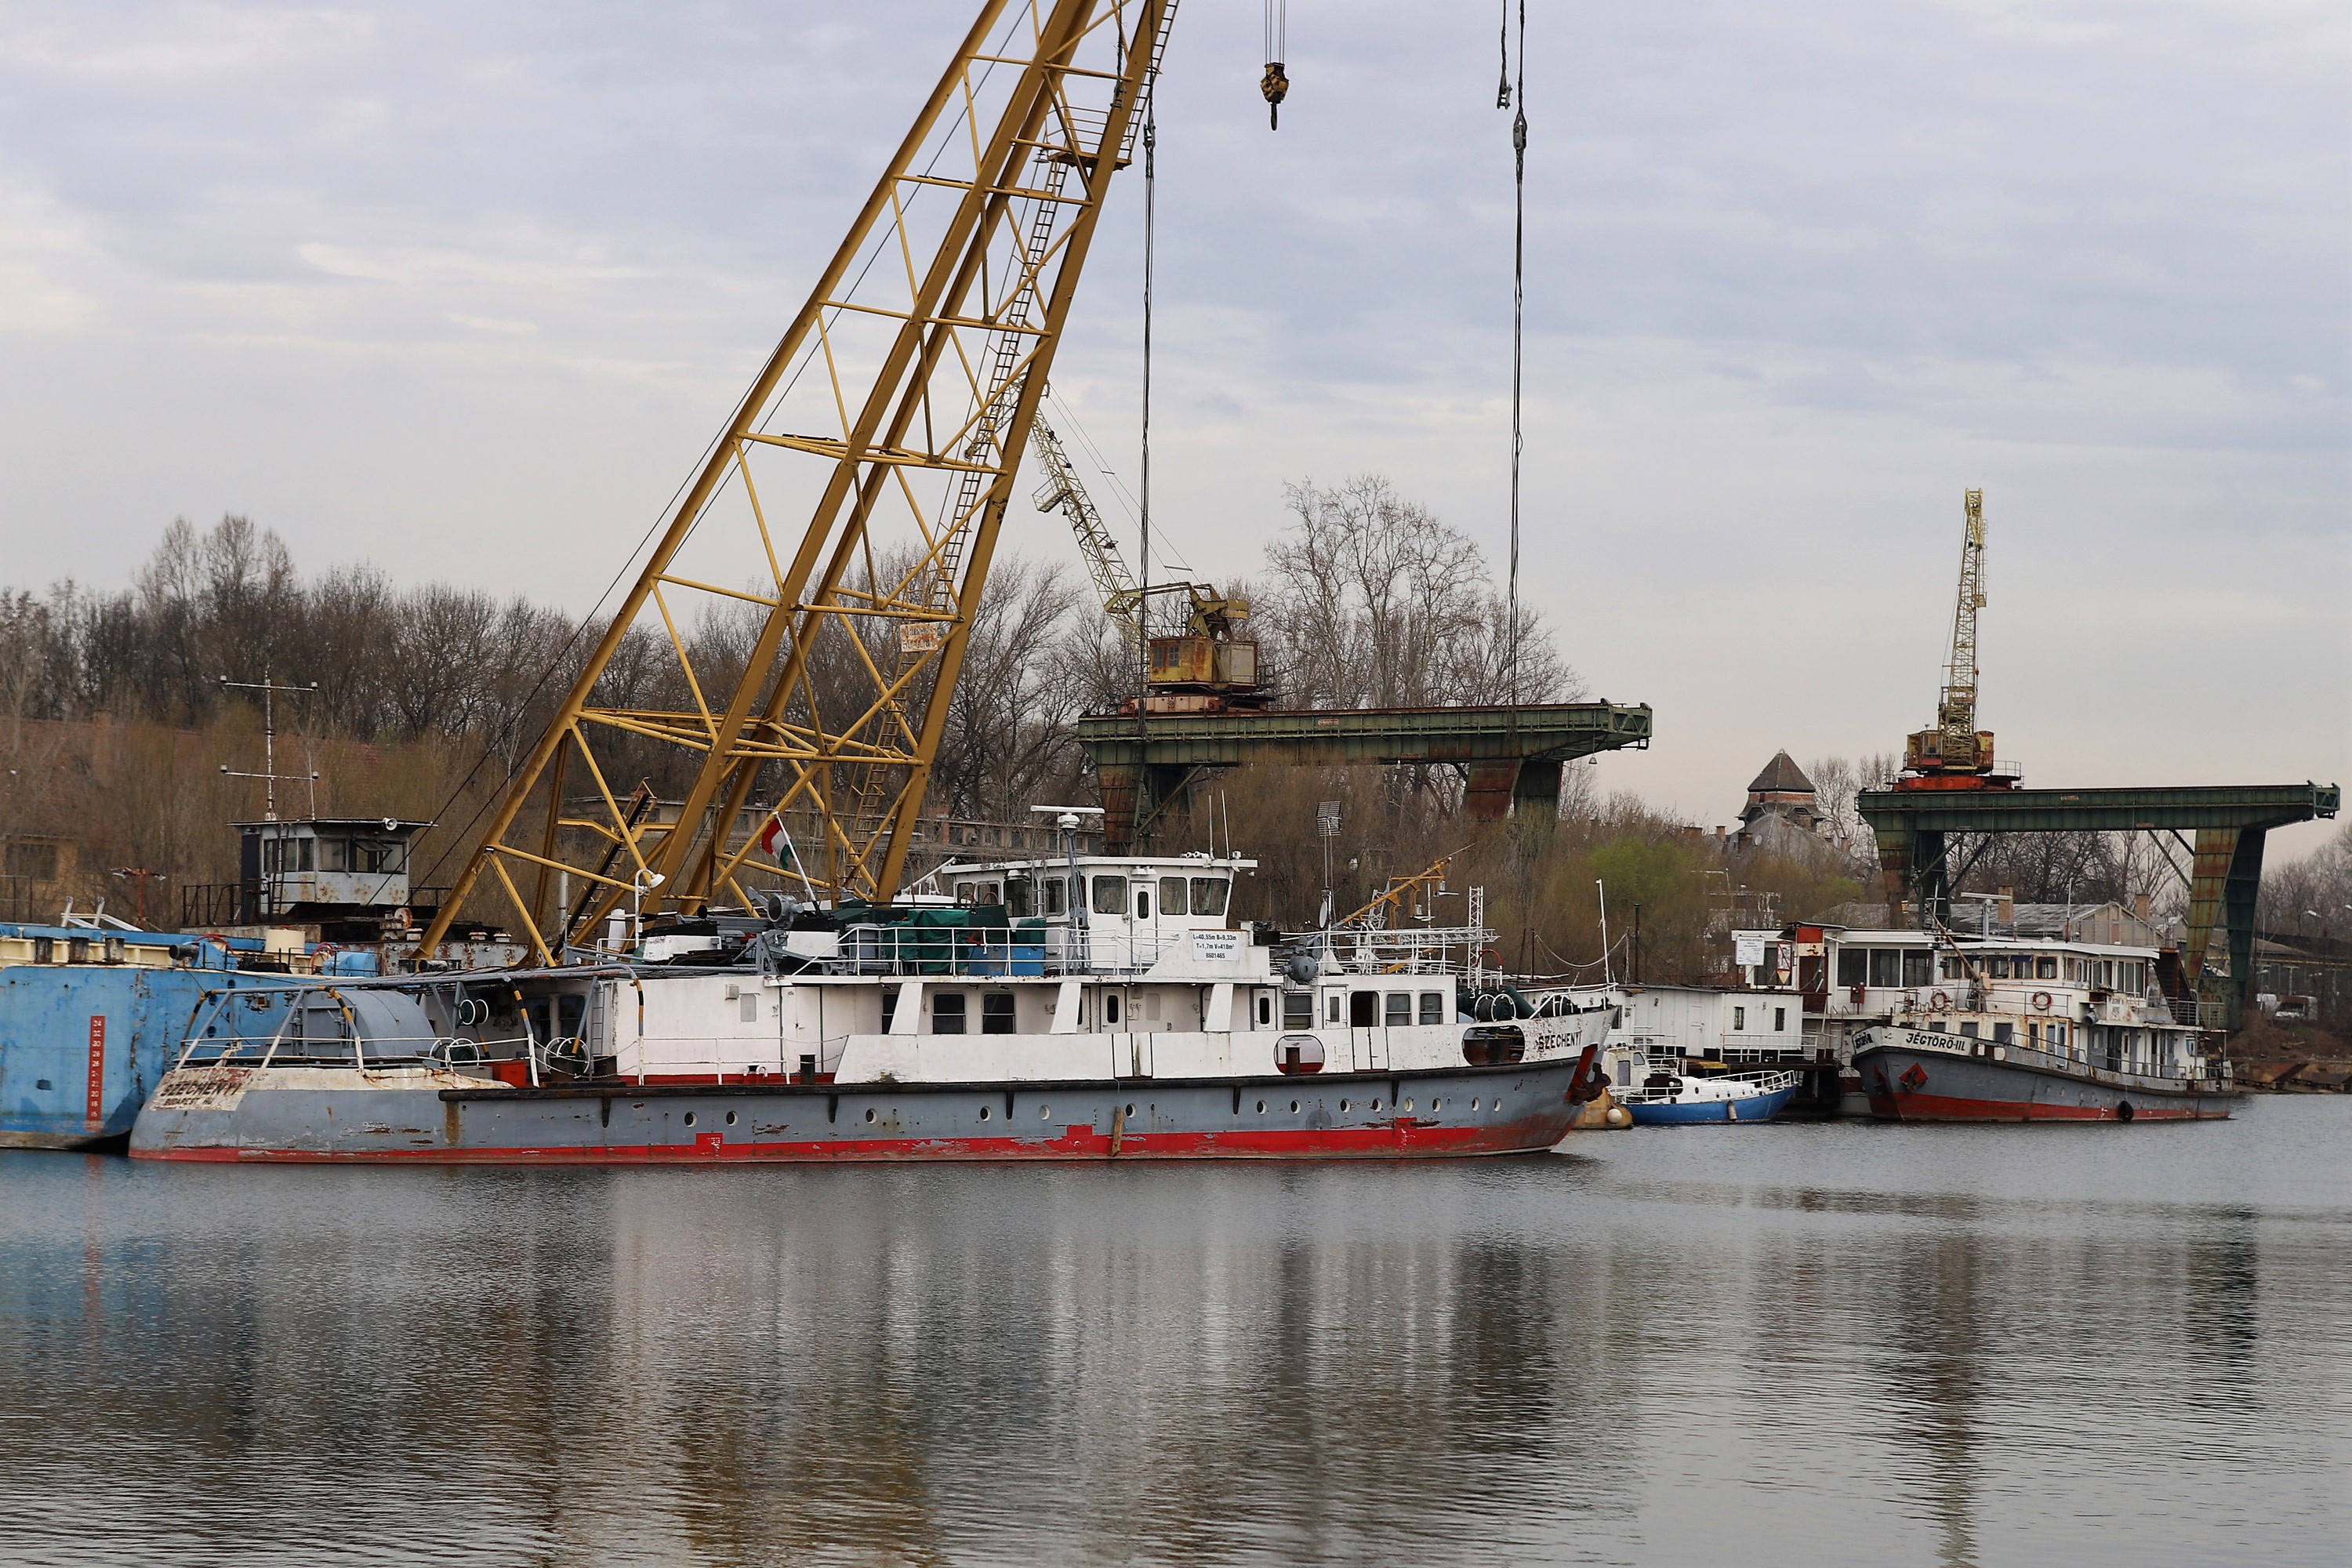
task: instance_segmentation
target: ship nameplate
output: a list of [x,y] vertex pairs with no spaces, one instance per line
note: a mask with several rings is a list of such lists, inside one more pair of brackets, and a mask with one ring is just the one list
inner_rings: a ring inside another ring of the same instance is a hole
[[160,1110],[228,1110],[236,1109],[257,1068],[249,1067],[201,1067],[181,1068],[167,1074],[153,1094],[152,1103]]

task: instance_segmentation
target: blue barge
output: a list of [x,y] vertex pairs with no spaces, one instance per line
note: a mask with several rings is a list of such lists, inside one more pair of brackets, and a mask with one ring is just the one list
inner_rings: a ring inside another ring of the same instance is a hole
[[[175,1058],[202,1005],[224,990],[252,989],[233,1012],[238,1032],[274,1030],[286,1005],[284,963],[273,963],[258,939],[69,926],[0,923],[0,1147],[71,1149],[121,1145],[143,1103]],[[335,954],[373,967],[373,953]]]

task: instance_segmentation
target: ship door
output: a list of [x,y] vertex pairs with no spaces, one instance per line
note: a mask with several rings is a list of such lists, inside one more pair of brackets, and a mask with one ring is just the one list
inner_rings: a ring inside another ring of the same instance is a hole
[[1381,996],[1377,991],[1351,990],[1349,998],[1349,1027],[1352,1069],[1360,1071],[1376,1070],[1379,1065],[1378,1058],[1385,1054],[1379,1049]]
[[[1160,955],[1160,916],[1171,913],[1160,893],[1165,881],[1137,876],[1131,883],[1131,962],[1138,967],[1149,967]],[[1171,879],[1176,882],[1181,896],[1181,881]]]

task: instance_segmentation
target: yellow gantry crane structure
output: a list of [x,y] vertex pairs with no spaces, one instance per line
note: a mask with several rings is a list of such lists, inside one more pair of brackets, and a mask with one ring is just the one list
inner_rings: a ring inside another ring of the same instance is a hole
[[1978,673],[1977,616],[1987,604],[1984,564],[1985,531],[1980,490],[1969,489],[1964,495],[1964,537],[1950,652],[1934,727],[1912,733],[1906,740],[1905,767],[1916,779],[1937,781],[1944,787],[1964,787],[1981,781],[1994,771],[1994,735],[1976,729]]
[[[760,837],[737,829],[764,773],[775,807],[817,822],[822,842],[798,846],[799,863],[828,896],[887,900],[896,892],[1023,450],[1115,172],[1129,163],[1177,0],[987,0],[801,309],[685,489],[546,731],[506,787],[481,842],[422,938],[429,952],[478,889],[509,903],[542,963],[615,910],[696,913],[718,899],[748,903],[738,878]],[[693,774],[673,822],[623,804],[624,783],[682,752]],[[715,610],[757,624],[747,647],[699,638]],[[672,660],[656,681],[620,655],[639,631]],[[806,519],[796,533],[773,525],[794,513]]]

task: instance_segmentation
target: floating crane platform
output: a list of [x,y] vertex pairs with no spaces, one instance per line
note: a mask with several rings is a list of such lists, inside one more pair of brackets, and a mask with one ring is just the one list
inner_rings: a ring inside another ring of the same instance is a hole
[[1078,720],[1077,737],[1096,772],[1104,809],[1106,849],[1118,853],[1147,831],[1204,771],[1246,764],[1451,763],[1464,768],[1468,814],[1475,820],[1500,820],[1515,806],[1556,810],[1564,763],[1605,751],[1646,748],[1652,733],[1652,709],[1603,702],[1516,706],[1238,711],[1098,715]]

